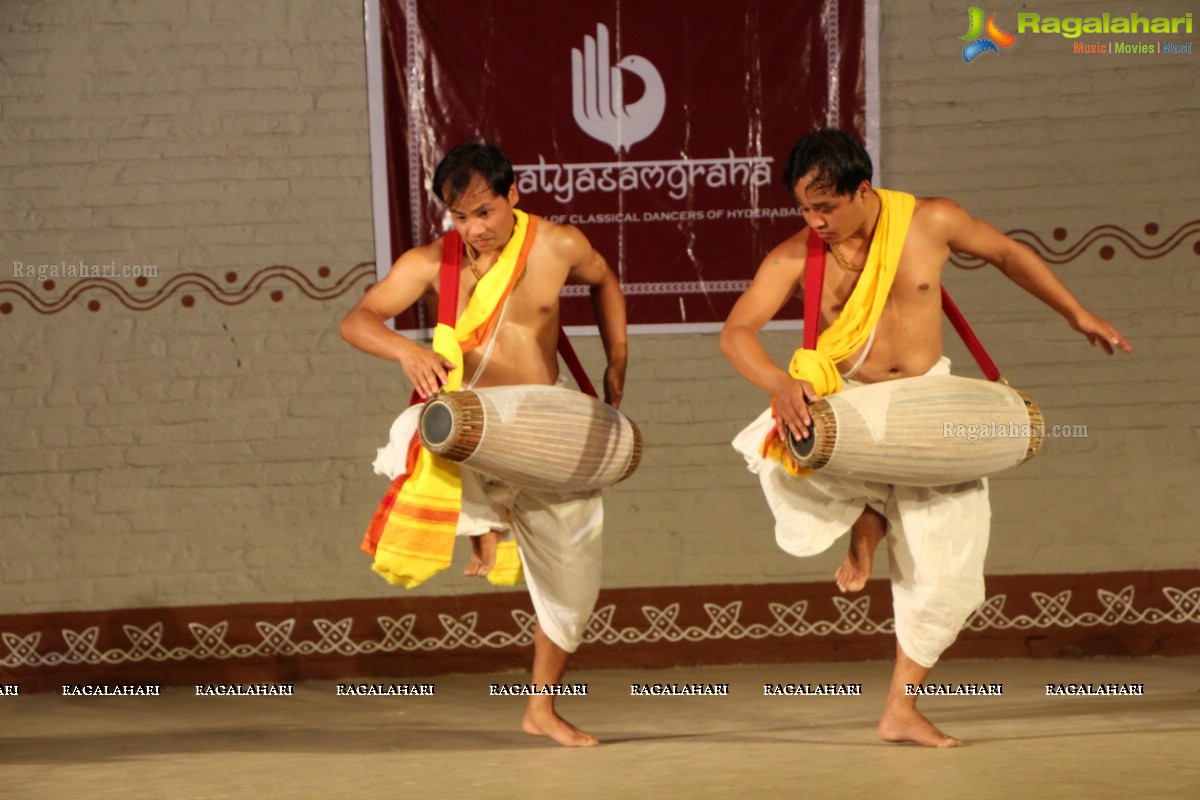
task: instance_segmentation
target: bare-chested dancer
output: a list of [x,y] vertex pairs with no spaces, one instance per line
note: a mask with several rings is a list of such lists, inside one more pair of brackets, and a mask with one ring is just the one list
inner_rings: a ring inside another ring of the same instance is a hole
[[[496,482],[463,467],[463,508],[458,527],[463,533],[469,498],[472,552],[467,575],[485,576],[495,563],[496,546],[501,536],[514,535],[523,558],[526,580],[538,619],[535,633],[532,683],[538,687],[560,684],[570,653],[577,648],[598,594],[600,575],[601,493],[538,493]],[[578,228],[537,219],[535,236],[522,274],[511,295],[476,387],[555,383],[559,376],[557,349],[560,292],[566,281],[588,285],[608,363],[604,378],[605,400],[616,407],[622,398],[627,356],[624,298],[616,277]],[[478,283],[494,265],[516,229],[518,194],[510,161],[497,147],[481,142],[467,142],[448,153],[435,172],[434,186],[464,244],[458,309],[461,314]],[[368,353],[399,362],[420,397],[429,397],[440,389],[454,365],[439,354],[389,330],[385,322],[437,289],[444,245],[440,240],[403,253],[385,279],[371,288],[345,318],[341,328],[345,340]],[[521,726],[525,733],[548,736],[564,746],[594,746],[598,739],[558,717],[551,694],[531,697]],[[465,354],[464,376],[475,376],[481,365],[483,347]]]
[[[889,545],[897,638],[896,661],[878,733],[884,740],[938,747],[957,746],[962,742],[941,732],[916,709],[916,696],[905,693],[906,686],[920,684],[984,597],[982,572],[990,519],[986,480],[933,489],[841,480],[817,473],[807,478],[787,475],[777,461],[762,457],[759,447],[776,422],[767,411],[734,442],[761,481],[777,520],[776,535],[782,549],[798,557],[822,552],[851,527],[850,551],[834,575],[840,591],[858,591],[870,577],[875,547],[886,538]],[[772,396],[777,420],[798,437],[807,437],[811,422],[806,405],[818,399],[812,383],[795,379],[772,361],[757,336],[788,299],[803,293],[809,226],[825,241],[828,258],[820,305],[823,328],[838,318],[865,268],[884,205],[884,195],[871,188],[872,164],[863,146],[843,131],[821,130],[804,137],[792,151],[784,171],[783,182],[795,198],[807,225],[766,255],[751,284],[730,313],[720,338],[721,350],[744,378]],[[952,251],[975,256],[995,266],[1014,283],[1055,310],[1093,345],[1107,352],[1132,349],[1113,325],[1084,308],[1035,253],[944,198],[916,198],[891,289],[870,341],[836,367],[861,384],[949,371],[942,349],[941,275]]]

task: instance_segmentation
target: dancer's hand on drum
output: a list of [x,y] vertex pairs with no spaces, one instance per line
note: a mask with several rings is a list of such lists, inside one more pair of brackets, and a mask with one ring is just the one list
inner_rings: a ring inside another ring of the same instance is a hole
[[418,346],[408,351],[399,358],[406,375],[412,383],[415,390],[423,400],[437,393],[441,386],[447,383],[449,372],[455,369],[455,365],[431,349]]
[[1112,355],[1115,347],[1127,353],[1131,352],[1132,348],[1128,342],[1113,325],[1106,320],[1083,309],[1070,322],[1072,327],[1086,336],[1093,347],[1102,347],[1108,355]]
[[777,422],[787,427],[794,438],[801,439],[808,439],[811,419],[807,409],[807,403],[816,402],[819,398],[812,384],[806,381],[797,380],[787,376],[785,381],[781,380],[772,396]]

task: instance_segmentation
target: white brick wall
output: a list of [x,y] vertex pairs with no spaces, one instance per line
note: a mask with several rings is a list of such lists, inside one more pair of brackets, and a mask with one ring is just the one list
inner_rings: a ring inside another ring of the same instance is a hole
[[[35,314],[21,301],[0,319],[5,351],[0,377],[0,613],[392,595],[355,548],[385,484],[368,465],[409,392],[398,368],[352,351],[336,337],[337,322],[359,291],[320,303],[281,283],[280,303],[262,292],[244,304],[225,307],[198,290],[189,309],[176,298],[150,311],[130,312],[101,292],[52,315]],[[360,4],[189,2],[156,4],[108,1],[47,4],[7,0],[0,13],[0,262],[115,261],[159,266],[146,294],[181,272],[247,276],[275,263],[339,275],[373,255]],[[1197,59],[1107,61],[1069,54],[1062,42],[1024,36],[1008,51],[964,64],[960,55],[965,6],[907,1],[885,4],[883,22],[883,174],[888,186],[953,197],[1003,230],[1025,228],[1062,250],[1098,224],[1115,224],[1153,245],[1200,214]],[[1088,425],[1088,439],[1051,440],[1037,460],[993,482],[995,520],[989,568],[996,573],[1067,572],[1186,567],[1197,564],[1197,296],[1196,233],[1163,258],[1140,259],[1119,244],[1111,261],[1098,258],[1099,243],[1058,271],[1090,306],[1119,323],[1137,348],[1134,356],[1105,360],[1051,314],[991,270],[950,275],[951,290],[1010,379],[1040,400],[1050,421]],[[648,448],[639,474],[609,492],[606,585],[615,587],[821,579],[831,574],[840,553],[800,562],[776,550],[764,502],[727,442],[766,402],[719,357],[713,336],[637,336],[632,343],[626,411],[642,426]],[[480,588],[452,570],[417,593],[459,593]],[[1058,13],[1128,13],[1127,5],[1059,2]],[[795,336],[779,332],[766,337],[772,353],[785,360]],[[593,375],[601,370],[598,342],[577,343]],[[974,374],[959,344],[947,345],[962,372]],[[1162,1],[1160,14],[1186,6]]]

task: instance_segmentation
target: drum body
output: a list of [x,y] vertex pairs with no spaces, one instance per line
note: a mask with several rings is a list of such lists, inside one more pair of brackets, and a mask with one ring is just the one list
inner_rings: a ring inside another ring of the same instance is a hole
[[809,439],[797,441],[788,436],[787,448],[800,466],[842,476],[901,485],[938,486],[982,478],[1021,463],[1035,455],[1043,444],[1044,422],[1040,409],[1030,397],[1004,384],[948,375],[908,378],[855,387],[824,398],[808,407],[814,424]]
[[642,450],[641,434],[636,425],[616,409],[588,395],[562,387],[535,385],[518,385],[442,393],[428,400],[421,411],[418,429],[422,444],[430,451],[491,476],[525,488],[551,491],[589,491],[610,485],[631,476],[639,464]]

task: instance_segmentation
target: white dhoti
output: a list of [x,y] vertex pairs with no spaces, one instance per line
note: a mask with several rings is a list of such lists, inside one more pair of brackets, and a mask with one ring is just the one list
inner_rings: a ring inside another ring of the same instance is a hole
[[542,629],[553,642],[567,652],[574,652],[580,643],[599,594],[602,566],[603,503],[600,491],[562,493],[529,490],[491,478],[468,468],[462,468],[463,499],[458,526],[458,535],[476,536],[492,531],[515,536],[533,606]]
[[[462,500],[456,533],[460,536],[476,536],[492,531],[515,537],[521,558],[525,579],[538,620],[545,634],[564,651],[573,652],[578,648],[599,594],[602,566],[602,546],[603,508],[601,492],[550,492],[529,490],[491,478],[461,464]],[[373,466],[376,473],[393,479],[404,471],[408,445],[416,431],[421,405],[408,408],[393,424],[387,446],[379,450]]]
[[[757,474],[776,523],[776,540],[783,550],[798,557],[822,553],[851,528],[867,505],[887,517],[888,549],[897,640],[907,655],[923,667],[932,667],[944,650],[952,644],[963,625],[984,600],[983,570],[990,525],[987,479],[940,487],[903,486],[845,478],[816,471],[809,477],[790,476],[777,461],[761,457],[761,445],[775,423],[769,409],[736,436],[732,445],[745,457],[750,471]],[[949,374],[950,361],[943,357],[927,374]],[[857,385],[848,380],[846,388]]]

